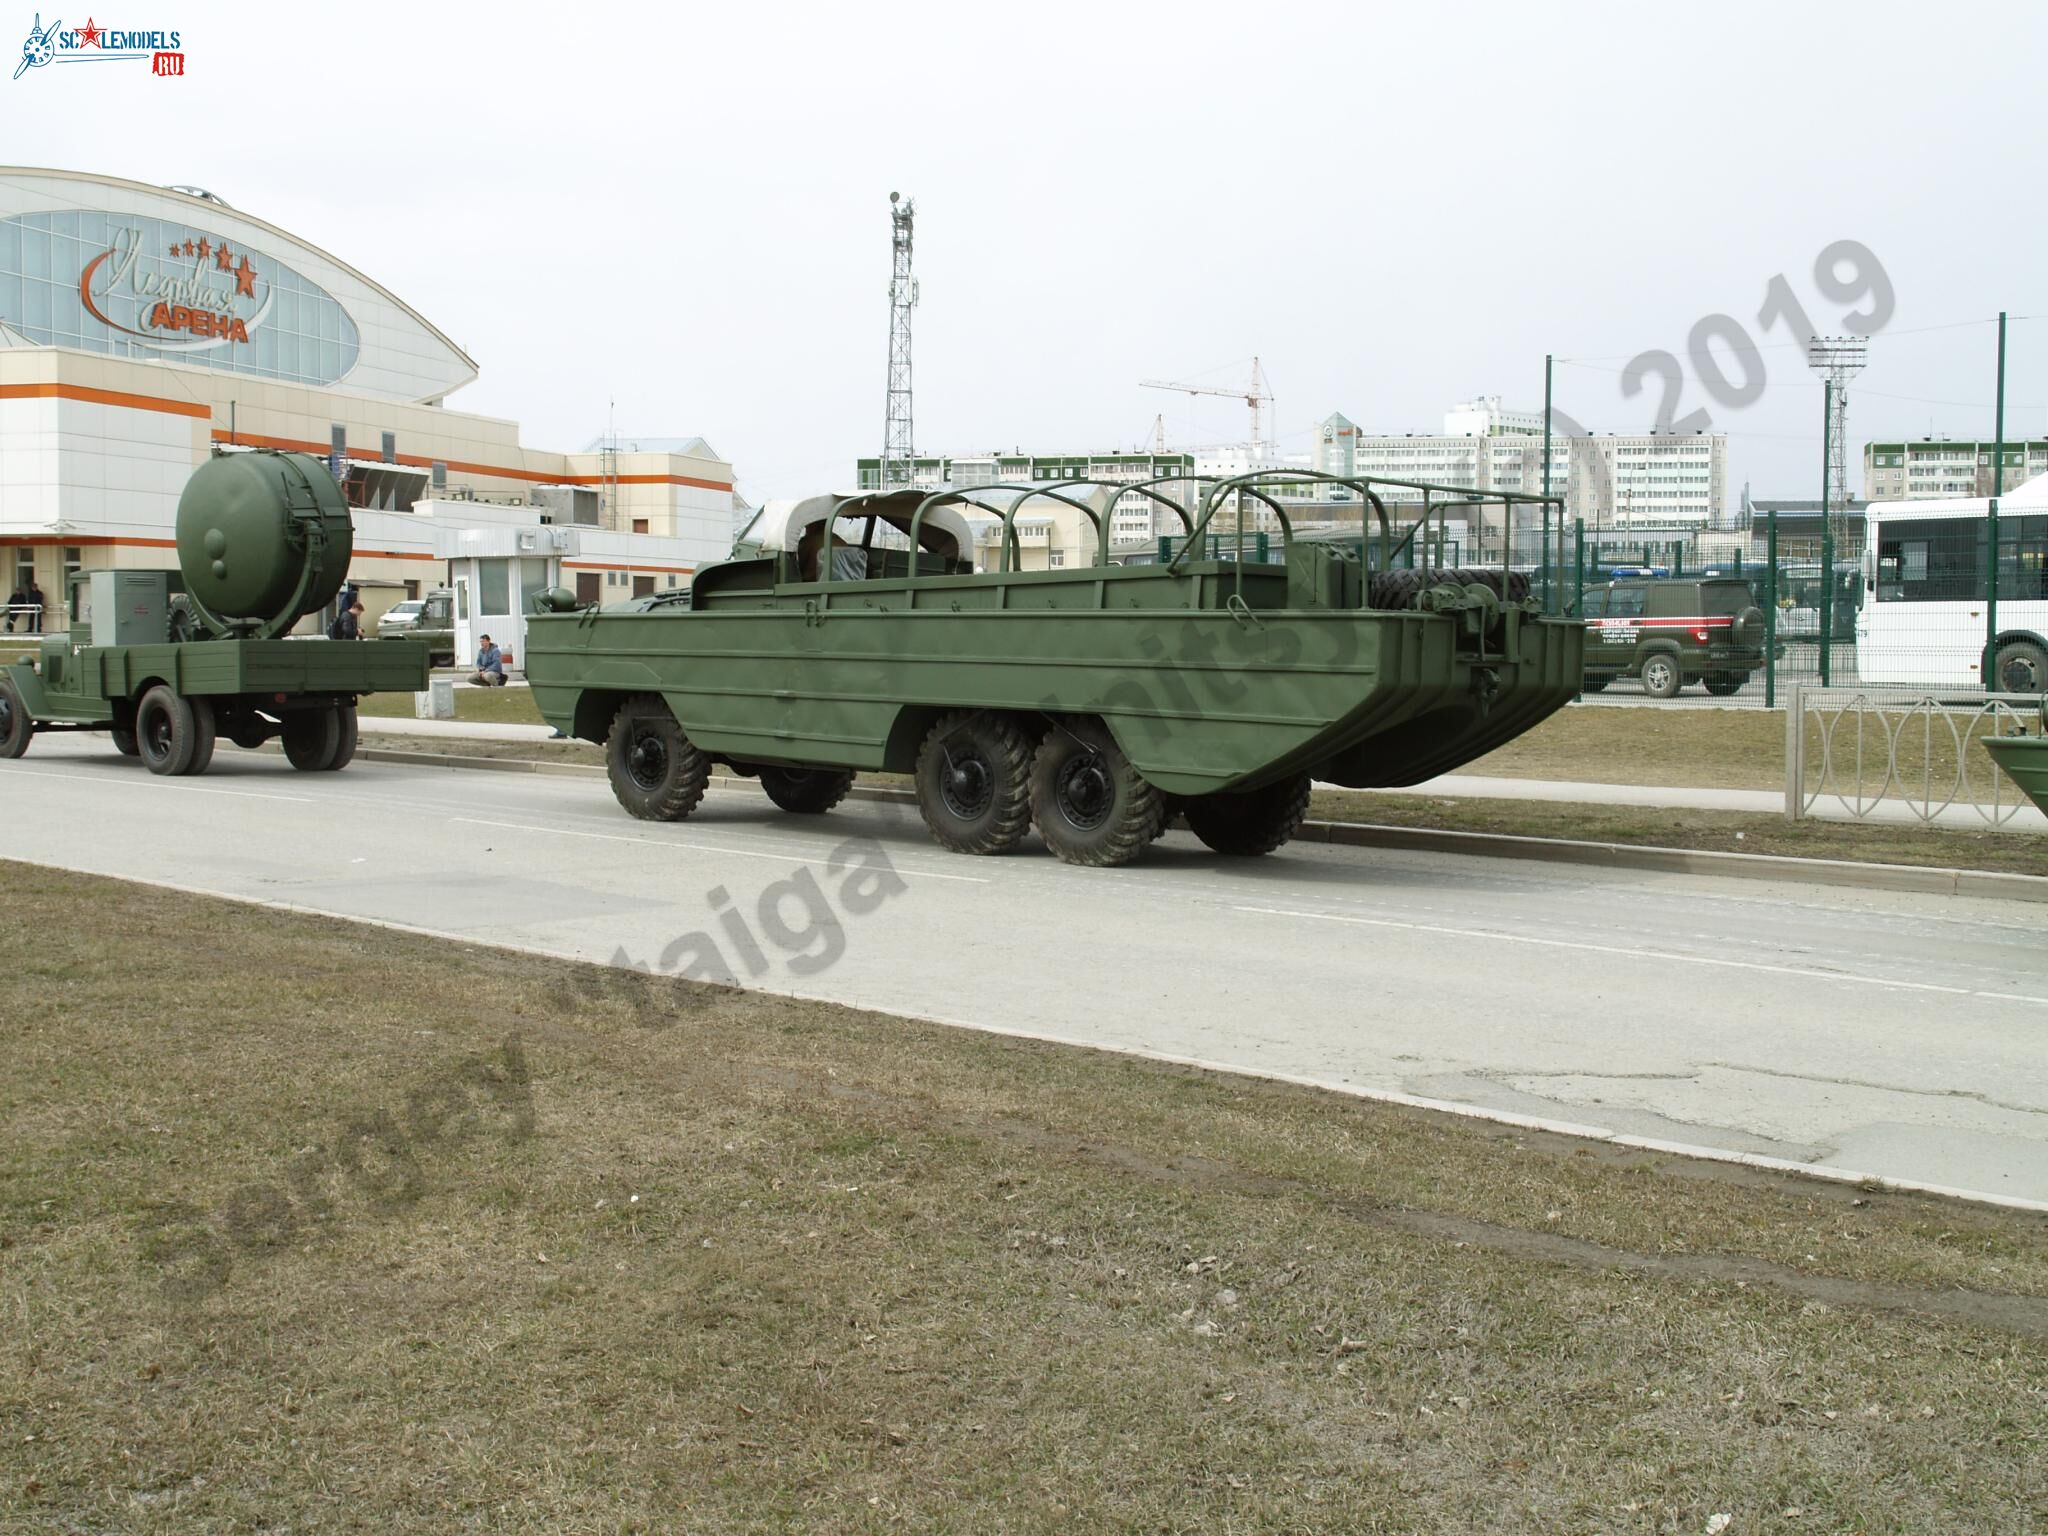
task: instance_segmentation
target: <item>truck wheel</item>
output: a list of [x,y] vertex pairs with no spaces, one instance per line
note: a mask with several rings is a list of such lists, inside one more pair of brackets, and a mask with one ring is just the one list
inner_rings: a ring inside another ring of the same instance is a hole
[[1304,772],[1248,793],[1218,793],[1189,800],[1185,807],[1190,828],[1212,851],[1233,856],[1256,856],[1270,853],[1291,839],[1306,816],[1311,792],[1311,777]]
[[110,731],[111,740],[117,751],[123,756],[136,757],[139,752],[136,734],[133,727],[114,726]]
[[915,785],[921,816],[934,840],[953,851],[978,855],[1004,853],[1022,838],[1031,823],[1031,744],[1019,725],[1009,717],[985,711],[960,711],[943,716],[925,737],[916,764]]
[[193,752],[183,772],[189,777],[206,773],[213,757],[217,738],[216,720],[211,701],[205,698],[189,700],[193,718]]
[[0,759],[17,759],[25,753],[33,733],[33,722],[24,707],[14,682],[0,675]]
[[1705,684],[1707,691],[1712,695],[1720,697],[1732,696],[1740,691],[1747,681],[1746,674],[1719,674],[1706,677]]
[[282,737],[285,754],[294,769],[307,772],[322,771],[330,766],[339,749],[341,730],[338,710],[331,708],[290,711],[284,715]]
[[1661,700],[1671,699],[1679,692],[1682,681],[1680,667],[1675,657],[1660,652],[1653,653],[1643,661],[1640,674],[1644,690],[1650,697]]
[[1994,691],[2034,695],[2048,691],[2048,652],[2030,642],[2015,642],[2002,647],[1997,652],[1994,663]]
[[784,811],[796,814],[820,814],[830,810],[844,799],[855,779],[851,771],[824,769],[804,769],[763,765],[758,772],[763,790],[774,804]]
[[339,738],[333,759],[326,764],[327,771],[338,771],[347,767],[356,753],[359,736],[357,706],[352,703],[336,707],[339,730]]
[[197,727],[191,703],[165,685],[159,684],[146,691],[137,706],[135,731],[139,756],[151,773],[168,776],[182,775],[189,770],[197,744]]
[[680,821],[692,813],[707,790],[710,762],[686,737],[665,701],[655,693],[629,696],[614,716],[606,741],[606,768],[616,799],[632,816],[645,820]]
[[1157,837],[1165,812],[1159,792],[1140,776],[1099,720],[1057,721],[1039,745],[1030,774],[1031,809],[1038,828],[1048,847],[1064,862],[1091,867],[1113,867],[1131,862]]

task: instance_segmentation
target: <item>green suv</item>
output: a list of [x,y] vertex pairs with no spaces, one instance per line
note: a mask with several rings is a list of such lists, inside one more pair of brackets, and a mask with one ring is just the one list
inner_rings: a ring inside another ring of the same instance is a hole
[[1747,583],[1736,577],[1678,578],[1623,577],[1586,591],[1581,612],[1587,627],[1584,688],[1597,693],[1616,677],[1639,676],[1646,693],[1656,699],[1671,699],[1682,687],[1701,681],[1714,696],[1734,695],[1765,662],[1766,620]]

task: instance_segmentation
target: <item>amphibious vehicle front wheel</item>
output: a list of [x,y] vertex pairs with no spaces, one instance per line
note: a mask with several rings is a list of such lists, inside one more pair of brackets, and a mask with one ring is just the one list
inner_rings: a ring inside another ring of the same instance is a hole
[[629,696],[616,713],[606,740],[606,767],[613,791],[621,806],[638,819],[678,822],[691,814],[704,797],[711,763],[687,738],[664,700],[654,693]]
[[1269,853],[1289,842],[1305,818],[1311,793],[1311,777],[1303,772],[1250,792],[1206,795],[1186,801],[1185,813],[1191,829],[1211,850],[1230,856],[1257,856]]
[[844,799],[854,781],[854,773],[845,770],[792,768],[763,765],[758,772],[763,790],[774,804],[784,811],[796,814],[820,814],[830,810]]
[[1031,818],[1031,742],[1013,719],[984,711],[960,711],[943,716],[926,736],[917,759],[915,785],[920,814],[934,840],[955,852],[996,855],[1013,847],[1029,829]]
[[1676,658],[1662,653],[1656,653],[1645,659],[1641,668],[1641,679],[1644,690],[1650,697],[1661,700],[1672,698],[1679,692],[1682,682],[1682,674]]
[[1138,774],[1104,725],[1094,720],[1056,721],[1038,748],[1031,771],[1031,806],[1039,831],[1050,849],[1065,863],[1099,867],[1120,866],[1136,858],[1158,835],[1166,811],[1158,791]]
[[285,754],[294,769],[307,772],[324,771],[333,765],[340,749],[342,731],[339,712],[331,707],[292,711],[284,716],[282,738]]
[[161,683],[146,691],[137,706],[135,731],[139,756],[150,772],[168,777],[188,773],[197,748],[199,730],[192,703]]
[[0,759],[17,759],[26,752],[33,732],[33,724],[12,681],[0,676]]

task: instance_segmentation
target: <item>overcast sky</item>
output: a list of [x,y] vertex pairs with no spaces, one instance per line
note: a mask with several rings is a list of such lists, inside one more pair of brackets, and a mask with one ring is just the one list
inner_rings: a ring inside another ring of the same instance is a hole
[[[519,421],[528,445],[574,449],[605,429],[610,399],[622,434],[706,436],[753,499],[843,485],[883,437],[890,189],[917,199],[916,429],[921,452],[1137,447],[1163,409],[1172,447],[1242,439],[1243,404],[1140,390],[1141,377],[1239,383],[1258,354],[1274,389],[1281,450],[1306,452],[1313,425],[1335,409],[1372,431],[1437,431],[1446,405],[1482,392],[1537,410],[1546,351],[1561,358],[1555,403],[1594,431],[1642,429],[1655,420],[1660,384],[1625,398],[1621,369],[1650,348],[1685,356],[1696,322],[1725,312],[1758,342],[1766,383],[1753,404],[1717,404],[1686,365],[1678,415],[1703,407],[1731,440],[1731,495],[1817,495],[1820,401],[1790,330],[1756,322],[1774,275],[1825,332],[1871,301],[1837,302],[1816,286],[1815,257],[1839,239],[1868,246],[1897,295],[1852,396],[1851,437],[1991,434],[1996,312],[2048,317],[2041,73],[2048,11],[2043,5],[1437,5],[635,6],[238,5],[125,0],[100,23],[182,31],[188,76],[164,81],[133,69],[41,71],[0,87],[0,161],[200,185],[342,257],[419,309],[475,357],[482,376],[450,405]],[[2012,325],[2007,435],[2048,432],[2048,318]]]

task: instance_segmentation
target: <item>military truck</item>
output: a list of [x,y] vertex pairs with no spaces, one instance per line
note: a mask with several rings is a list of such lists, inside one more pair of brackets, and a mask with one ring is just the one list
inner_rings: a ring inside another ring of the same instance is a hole
[[377,691],[419,691],[427,688],[428,649],[418,642],[364,643],[288,637],[295,624],[328,604],[345,579],[354,543],[349,507],[324,464],[305,455],[256,450],[213,457],[193,474],[181,495],[175,524],[180,571],[113,570],[91,573],[91,637],[45,633],[36,654],[0,671],[0,758],[19,758],[36,734],[104,730],[119,751],[163,776],[204,773],[220,736],[249,749],[281,737],[287,761],[302,771],[338,771],[353,758],[357,739],[356,699]]
[[454,592],[445,588],[430,591],[424,597],[400,602],[379,617],[375,636],[380,640],[411,640],[427,646],[431,665],[452,665],[456,659],[455,644]]
[[[766,505],[725,562],[701,568],[690,587],[607,608],[581,607],[561,588],[539,595],[526,637],[528,677],[541,715],[566,735],[604,745],[613,793],[635,817],[680,820],[698,807],[714,762],[757,779],[777,807],[806,816],[830,810],[861,770],[910,774],[931,836],[954,851],[991,855],[1014,847],[1034,823],[1053,853],[1072,864],[1117,865],[1137,857],[1177,814],[1215,851],[1256,856],[1284,845],[1304,818],[1312,779],[1356,787],[1415,784],[1508,742],[1572,699],[1581,681],[1583,626],[1539,614],[1520,575],[1431,565],[1444,533],[1429,507],[1491,501],[1507,519],[1541,498],[1424,486],[1424,512],[1398,537],[1380,489],[1389,484],[1287,471],[1204,484],[1178,501],[1157,482],[834,494]],[[1272,488],[1282,481],[1333,482],[1356,490],[1377,521],[1354,542],[1297,543]],[[1187,535],[1172,560],[1139,566],[1110,563],[1110,504],[1135,493],[1177,512]],[[1091,564],[1023,571],[1017,512],[1040,500],[1074,508],[1095,530]],[[1280,527],[1284,564],[1219,559],[1206,533],[1219,508],[1268,506]],[[977,527],[996,538],[995,570],[976,570]]]

